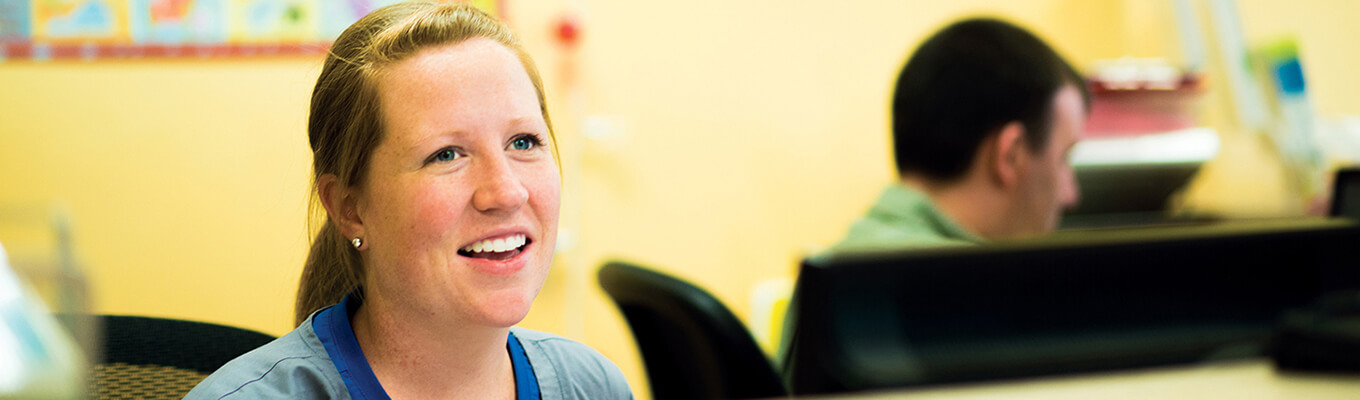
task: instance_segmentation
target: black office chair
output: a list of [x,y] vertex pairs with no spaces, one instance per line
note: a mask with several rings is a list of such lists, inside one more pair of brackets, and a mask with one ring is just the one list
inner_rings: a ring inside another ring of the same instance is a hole
[[651,385],[653,398],[657,400],[780,397],[787,393],[774,369],[743,324],[720,302],[704,290],[668,275],[620,262],[608,262],[598,272],[600,284],[618,306],[631,328],[641,353]]
[[95,399],[130,398],[144,399],[161,398],[181,398],[196,385],[214,371],[229,361],[274,339],[271,335],[240,328],[199,322],[145,317],[99,315],[94,317],[101,333],[98,337],[98,346],[102,353],[94,363],[93,371],[89,377],[89,397]]

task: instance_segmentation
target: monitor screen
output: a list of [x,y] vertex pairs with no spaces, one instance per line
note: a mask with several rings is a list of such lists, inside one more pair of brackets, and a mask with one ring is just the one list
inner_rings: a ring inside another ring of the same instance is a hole
[[1360,221],[1360,168],[1339,169],[1335,176],[1331,210],[1330,215],[1336,217],[1344,217]]
[[1280,316],[1287,310],[1307,306],[1322,293],[1360,288],[1360,227],[1346,220],[1313,220],[1294,222],[1213,225],[1098,232],[1042,240],[928,250],[834,254],[804,260],[790,314],[792,330],[784,366],[786,379],[795,394],[849,391],[1143,367],[1262,355]]
[[1169,199],[1188,182],[1200,168],[1200,162],[1185,162],[1181,163],[1156,163],[1117,165],[1077,165],[1074,171],[1080,193],[1080,202],[1074,208],[1065,210],[1060,224],[1064,229],[1114,227],[1172,223],[1178,222],[1169,211]]

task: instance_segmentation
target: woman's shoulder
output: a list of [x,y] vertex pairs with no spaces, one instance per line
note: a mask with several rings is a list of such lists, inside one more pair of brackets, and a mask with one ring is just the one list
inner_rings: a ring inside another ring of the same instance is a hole
[[592,348],[580,343],[554,334],[515,327],[510,330],[520,342],[524,348],[531,361],[536,361],[533,356],[537,355],[541,359],[545,358],[554,365],[579,367],[587,367],[587,369],[599,369],[603,371],[617,368],[610,360]]
[[618,367],[606,357],[588,346],[557,335],[515,327],[510,330],[523,346],[539,383],[543,399],[573,399],[577,398],[632,399],[632,392]]
[[322,398],[349,398],[342,380],[324,348],[311,327],[311,318],[296,329],[227,363],[197,385],[185,398],[190,399]]

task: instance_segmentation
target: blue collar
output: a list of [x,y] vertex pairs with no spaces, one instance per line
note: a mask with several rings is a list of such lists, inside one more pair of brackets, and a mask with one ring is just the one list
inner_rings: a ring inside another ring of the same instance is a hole
[[[350,318],[362,302],[351,293],[338,304],[320,311],[313,319],[313,329],[339,373],[351,397],[357,400],[376,399],[390,399],[373,372],[362,351],[352,330]],[[507,339],[507,350],[511,357],[516,387],[517,399],[540,399],[540,392],[534,371],[521,343],[511,332]]]

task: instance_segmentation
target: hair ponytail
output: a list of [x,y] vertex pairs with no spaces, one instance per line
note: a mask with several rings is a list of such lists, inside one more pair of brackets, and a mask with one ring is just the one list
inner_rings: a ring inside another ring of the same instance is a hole
[[337,302],[345,295],[357,289],[362,281],[361,273],[362,269],[357,250],[353,248],[336,227],[328,218],[322,228],[314,239],[300,279],[295,308],[295,325],[300,325],[315,311]]

